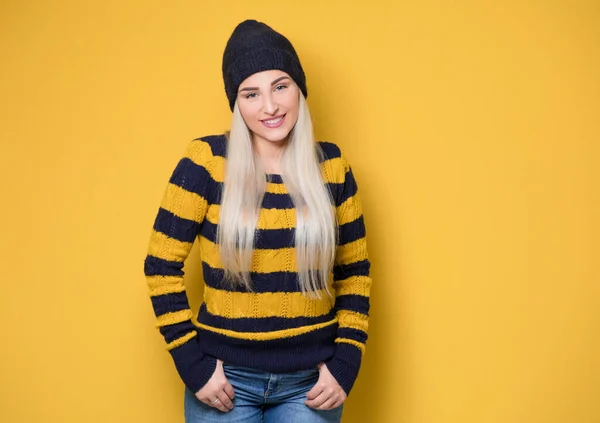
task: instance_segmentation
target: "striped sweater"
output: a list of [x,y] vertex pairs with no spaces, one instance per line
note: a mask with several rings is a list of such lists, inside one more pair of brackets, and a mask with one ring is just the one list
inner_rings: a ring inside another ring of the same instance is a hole
[[[216,238],[226,157],[226,139],[223,134],[196,139],[189,143],[184,156],[177,165],[168,183],[154,223],[144,267],[150,295],[158,325],[184,384],[195,393],[201,389],[214,372],[217,358],[230,363],[274,373],[280,373],[313,368],[323,361],[346,393],[350,392],[358,373],[367,338],[370,286],[369,268],[361,203],[351,168],[335,144],[320,142],[325,157],[321,164],[324,177],[335,203],[338,226],[338,240],[334,267],[330,279],[331,297],[324,293],[319,300],[302,295],[298,284],[294,239],[295,209],[280,175],[267,175],[266,194],[259,214],[251,268],[252,293],[243,288],[231,288],[223,282],[223,270]],[[183,281],[183,266],[196,237],[199,241],[205,286],[204,299],[196,316],[191,312]]]

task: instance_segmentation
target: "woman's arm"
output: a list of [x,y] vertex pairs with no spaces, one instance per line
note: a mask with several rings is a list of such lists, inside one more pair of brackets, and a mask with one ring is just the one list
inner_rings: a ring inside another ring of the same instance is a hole
[[337,314],[339,326],[336,341],[336,352],[332,360],[326,363],[328,369],[348,395],[353,386],[359,371],[367,337],[370,288],[371,288],[370,265],[368,258],[362,207],[357,185],[351,168],[344,156],[340,156],[337,177],[339,182],[335,200],[337,219],[339,227],[339,236],[334,269],[334,285],[336,296],[335,307]]
[[193,392],[199,391],[213,374],[216,366],[216,358],[203,355],[197,343],[195,326],[191,322],[192,314],[185,291],[183,280],[183,267],[206,213],[211,190],[214,183],[209,171],[212,155],[210,146],[203,140],[194,140],[188,145],[184,156],[175,168],[164,192],[161,204],[155,220],[144,265],[144,270],[154,311],[157,318],[157,326],[164,337],[177,369],[185,385]]

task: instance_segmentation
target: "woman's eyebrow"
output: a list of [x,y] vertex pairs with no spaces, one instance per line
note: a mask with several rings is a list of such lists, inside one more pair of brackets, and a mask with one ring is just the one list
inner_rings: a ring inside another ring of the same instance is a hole
[[[283,76],[279,78],[278,78],[271,83],[271,87],[272,86],[285,79],[289,79],[289,77],[287,76]],[[246,87],[241,89],[240,88],[239,92],[246,91],[260,90],[259,89],[258,87]]]
[[287,76],[283,76],[279,78],[278,78],[271,83],[272,86],[285,79],[289,79],[289,77]]

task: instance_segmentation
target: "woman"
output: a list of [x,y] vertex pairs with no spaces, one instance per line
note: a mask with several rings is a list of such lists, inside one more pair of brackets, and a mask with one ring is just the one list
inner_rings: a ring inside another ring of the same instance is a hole
[[[357,377],[367,337],[370,281],[362,211],[352,170],[335,144],[314,141],[310,116],[305,100],[307,92],[304,72],[294,48],[286,38],[263,23],[251,20],[240,23],[229,38],[223,57],[223,79],[233,118],[230,133],[193,140],[171,176],[155,221],[144,268],[158,325],[186,388],[185,413],[187,422],[340,422],[343,404]],[[183,284],[183,264],[197,236],[199,240],[205,282],[204,301],[194,322]]]

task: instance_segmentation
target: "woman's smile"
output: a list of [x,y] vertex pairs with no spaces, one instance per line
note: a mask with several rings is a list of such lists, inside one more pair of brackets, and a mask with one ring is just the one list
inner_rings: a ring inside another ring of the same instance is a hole
[[285,121],[285,114],[277,117],[266,120],[261,120],[264,126],[268,127],[269,128],[277,128],[281,126]]

